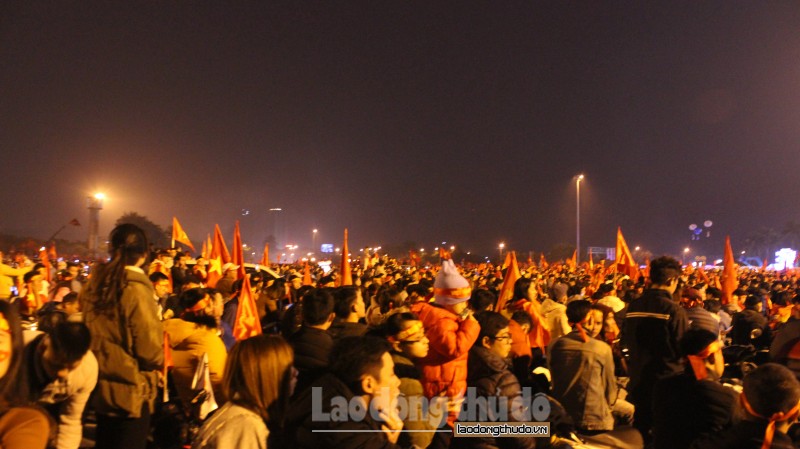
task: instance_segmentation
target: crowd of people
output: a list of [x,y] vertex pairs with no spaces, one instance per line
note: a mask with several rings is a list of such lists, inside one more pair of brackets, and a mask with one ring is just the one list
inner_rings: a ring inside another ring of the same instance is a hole
[[[800,302],[797,277],[792,271],[738,270],[738,290],[723,293],[718,272],[685,266],[670,257],[656,258],[635,278],[615,272],[614,265],[524,264],[520,267],[458,264],[446,256],[436,266],[405,265],[386,256],[354,262],[351,273],[289,263],[243,273],[238,264],[224,263],[221,278],[209,286],[208,261],[171,249],[153,251],[140,228],[127,224],[116,227],[109,237],[109,258],[89,267],[63,262],[53,267],[21,258],[0,265],[0,447],[74,449],[93,444],[98,448],[378,448],[635,447],[672,448],[789,448],[800,440],[794,426],[800,414]],[[456,424],[462,422],[550,422],[550,437],[483,435],[469,438],[453,435]],[[244,339],[234,333],[244,300],[254,297],[261,334]],[[92,435],[84,431],[88,422],[96,423]]]

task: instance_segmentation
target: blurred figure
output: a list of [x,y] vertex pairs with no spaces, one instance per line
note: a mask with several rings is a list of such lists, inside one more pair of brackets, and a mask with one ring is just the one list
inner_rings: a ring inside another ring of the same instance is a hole
[[89,349],[91,337],[88,329],[84,323],[62,321],[27,344],[24,351],[24,361],[27,371],[26,380],[31,400],[45,408],[57,424],[55,449],[78,449],[82,439],[82,416],[87,402],[97,382],[98,374],[98,365],[95,356]]
[[231,399],[205,422],[195,439],[192,449],[225,449],[229,448],[256,449],[267,449],[271,431],[280,431],[283,426],[284,414],[295,387],[297,373],[293,366],[293,355],[291,347],[279,336],[261,335],[238,342],[233,348],[226,364],[224,378],[224,394]]
[[222,385],[223,373],[227,357],[227,352],[222,340],[218,334],[218,326],[214,299],[202,288],[189,289],[181,295],[181,303],[184,309],[180,318],[170,319],[163,322],[164,329],[168,337],[169,344],[172,349],[172,357],[174,365],[172,371],[175,387],[184,406],[188,408],[193,397],[192,382],[198,364],[202,359],[204,354],[208,354],[208,365],[212,387],[217,401],[223,403],[225,397],[222,391]]
[[19,317],[15,308],[6,301],[0,301],[0,447],[7,449],[45,449],[50,431],[50,418],[41,410],[23,406],[29,403],[27,384],[24,377],[24,369],[23,340]]

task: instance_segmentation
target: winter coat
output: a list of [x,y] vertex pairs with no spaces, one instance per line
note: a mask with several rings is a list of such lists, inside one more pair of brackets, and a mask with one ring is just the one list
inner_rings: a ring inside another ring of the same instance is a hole
[[[477,416],[460,417],[460,421],[501,422],[510,422],[529,421],[527,408],[520,408],[514,411],[513,406],[522,404],[522,389],[517,379],[510,371],[508,361],[480,345],[476,345],[469,351],[468,364],[468,386],[475,389],[474,395],[469,394],[462,410],[477,412]],[[450,448],[457,449],[535,448],[537,439],[528,437],[502,437],[498,438],[490,437],[466,437],[462,438],[454,438]],[[482,398],[504,398],[508,407],[501,411],[499,406],[489,407],[485,410],[486,405]],[[479,399],[473,404],[468,403],[472,397]],[[497,415],[497,411],[504,412],[505,418]]]
[[738,392],[710,379],[697,380],[691,370],[684,373],[660,380],[655,386],[653,397],[653,429],[655,449],[667,449],[688,447],[693,441],[699,438],[725,432],[739,420]]
[[576,330],[553,342],[549,356],[549,362],[553,385],[552,394],[565,408],[578,428],[592,431],[599,430],[613,430],[614,424],[611,409],[617,398],[618,390],[616,382],[613,357],[611,347],[603,342],[590,337],[586,343]]
[[250,410],[235,404],[228,402],[218,410],[204,423],[194,441],[191,449],[267,449],[267,440],[269,436],[269,431],[266,425],[259,415]]
[[566,306],[551,299],[547,298],[541,303],[541,313],[546,326],[550,332],[550,340],[551,342],[570,332],[571,330],[566,314]]
[[175,386],[181,401],[185,406],[189,406],[193,397],[191,386],[196,369],[204,353],[208,354],[208,364],[211,383],[217,403],[224,403],[225,399],[222,392],[223,375],[227,356],[226,348],[217,330],[181,319],[171,319],[163,322],[164,329],[168,336],[172,354],[173,366],[171,370]]
[[333,344],[333,340],[327,331],[310,327],[304,325],[299,331],[289,337],[288,341],[294,350],[294,366],[299,371],[297,385],[294,391],[299,392],[305,388],[327,371],[329,364],[329,357]]
[[467,386],[467,361],[469,351],[477,339],[480,329],[478,322],[474,319],[462,320],[457,316],[443,308],[437,307],[421,301],[412,305],[411,309],[422,321],[426,335],[430,342],[430,350],[428,356],[416,362],[421,370],[421,381],[426,397],[431,398],[445,394],[450,397],[456,397],[464,393]]
[[158,319],[153,286],[140,267],[127,266],[125,270],[124,287],[117,307],[110,311],[111,315],[93,310],[92,305],[83,300],[85,323],[89,328],[92,336],[91,349],[98,361],[99,373],[98,382],[92,401],[97,413],[101,414],[133,418],[140,418],[143,405],[147,405],[153,414],[159,374],[164,362],[162,323]]
[[637,299],[631,302],[626,315],[622,337],[623,342],[630,350],[629,368],[630,378],[629,389],[632,399],[645,403],[649,401],[653,386],[658,379],[683,372],[684,367],[681,359],[678,342],[688,328],[688,322],[685,310],[676,303],[668,291],[660,289],[648,289]]

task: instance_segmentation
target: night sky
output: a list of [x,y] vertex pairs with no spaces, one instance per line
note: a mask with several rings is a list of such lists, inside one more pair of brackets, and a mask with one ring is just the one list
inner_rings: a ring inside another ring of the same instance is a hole
[[800,219],[798,171],[800,164],[800,2],[575,2],[375,1],[363,2],[35,1],[11,0],[0,4],[0,148],[3,186],[0,190],[0,232],[45,238],[74,217],[85,226],[67,229],[60,238],[86,239],[86,196],[101,189],[108,197],[101,215],[101,235],[106,235],[122,212],[135,211],[166,227],[174,214],[197,244],[218,222],[229,239],[234,220],[242,219],[243,239],[259,246],[271,229],[268,208],[281,207],[287,239],[308,247],[313,227],[319,229],[317,242],[341,243],[342,228],[349,227],[352,247],[413,241],[428,248],[441,241],[493,255],[501,240],[511,249],[543,251],[560,242],[575,244],[575,174],[586,174],[581,187],[581,245],[613,246],[617,226],[621,226],[630,245],[675,254],[690,242],[688,224],[712,220],[714,237],[730,234],[735,246],[754,230]]

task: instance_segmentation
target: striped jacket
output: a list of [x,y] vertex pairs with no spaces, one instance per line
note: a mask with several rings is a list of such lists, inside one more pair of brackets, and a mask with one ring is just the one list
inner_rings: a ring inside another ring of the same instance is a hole
[[682,364],[678,342],[688,328],[688,322],[685,310],[676,303],[668,291],[657,289],[649,289],[639,298],[630,303],[624,322],[622,340],[630,352],[629,368],[630,378],[629,391],[634,392],[640,385],[646,388],[652,388],[656,380],[682,372],[684,368]]

